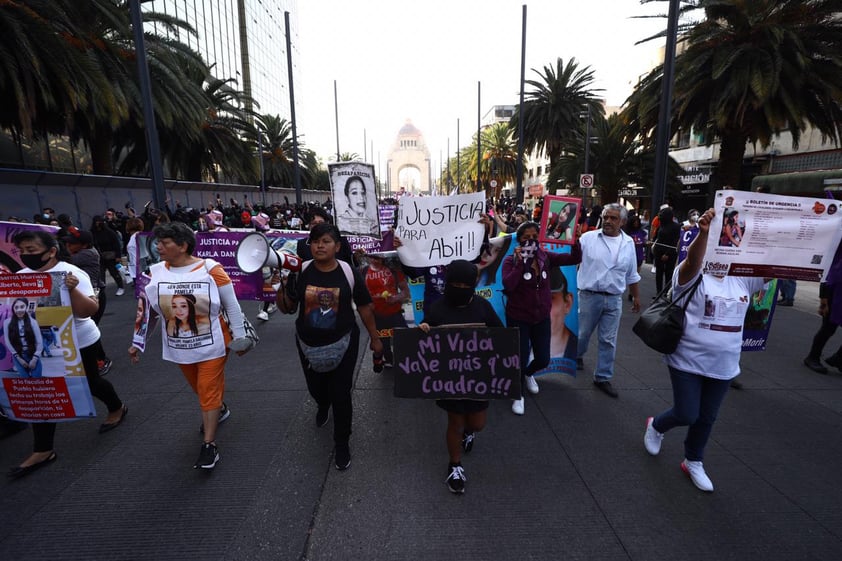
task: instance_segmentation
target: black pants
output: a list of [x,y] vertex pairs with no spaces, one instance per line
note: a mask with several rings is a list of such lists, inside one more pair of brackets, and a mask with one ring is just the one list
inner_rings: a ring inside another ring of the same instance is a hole
[[676,257],[674,254],[666,260],[668,261],[662,261],[662,254],[659,252],[655,252],[654,259],[656,282],[656,290],[659,294],[663,290],[664,282],[671,283],[676,261]]
[[[97,361],[100,355],[104,353],[100,339],[93,344],[85,348],[79,349],[88,384],[92,395],[103,402],[107,406],[109,413],[119,410],[123,405],[111,383],[99,376]],[[54,437],[57,423],[45,422],[43,423],[32,423],[34,441],[33,452],[46,452],[54,449]]]
[[105,286],[104,286],[99,290],[97,295],[99,306],[97,311],[91,318],[98,326],[101,319],[105,312],[107,301]]
[[105,271],[107,270],[119,288],[124,288],[124,279],[117,267],[117,261],[114,259],[107,260],[105,259],[101,259],[100,267],[101,273],[100,273],[102,284],[105,285]]
[[833,293],[831,292],[828,297],[828,313],[822,317],[822,322],[818,331],[815,335],[812,344],[808,357],[813,359],[820,360],[823,349],[826,344],[836,331],[838,326],[830,320],[830,308],[832,307]]
[[333,371],[321,373],[308,368],[306,359],[299,346],[297,346],[309,393],[320,409],[333,406],[334,432],[334,442],[338,444],[347,443],[351,434],[352,417],[353,413],[351,394],[353,382],[353,376],[357,360],[360,335],[359,329],[355,326],[351,333],[349,347],[338,367]]

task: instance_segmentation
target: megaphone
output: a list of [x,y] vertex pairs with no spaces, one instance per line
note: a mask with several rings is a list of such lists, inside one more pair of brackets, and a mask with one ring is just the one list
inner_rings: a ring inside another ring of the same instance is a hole
[[253,233],[247,235],[241,242],[237,249],[236,258],[238,268],[245,273],[249,274],[259,271],[262,267],[281,268],[295,272],[300,270],[302,261],[299,257],[282,252],[275,251],[265,236],[259,233]]

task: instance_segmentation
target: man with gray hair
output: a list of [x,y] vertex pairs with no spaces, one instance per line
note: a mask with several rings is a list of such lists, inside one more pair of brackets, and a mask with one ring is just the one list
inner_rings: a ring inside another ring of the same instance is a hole
[[622,311],[624,293],[627,287],[633,296],[632,312],[638,313],[640,309],[636,252],[633,239],[621,230],[627,219],[627,209],[621,205],[612,202],[602,209],[602,229],[587,232],[580,237],[582,260],[578,270],[577,281],[579,300],[579,330],[577,360],[577,369],[584,369],[583,356],[587,351],[591,334],[598,326],[598,350],[597,363],[594,372],[594,386],[613,398],[619,397],[610,381],[613,376],[616,342]]

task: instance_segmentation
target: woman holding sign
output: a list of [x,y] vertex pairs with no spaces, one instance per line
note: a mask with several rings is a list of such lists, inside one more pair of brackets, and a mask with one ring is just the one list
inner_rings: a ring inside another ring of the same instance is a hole
[[689,426],[684,442],[684,459],[680,466],[699,490],[712,492],[714,487],[703,466],[704,452],[720,407],[732,381],[740,372],[739,361],[742,347],[744,318],[753,294],[763,289],[764,280],[760,278],[727,276],[722,278],[703,273],[702,269],[711,222],[716,212],[711,208],[698,220],[699,232],[689,247],[687,258],[682,261],[672,279],[673,294],[680,294],[698,282],[698,286],[687,303],[685,328],[677,349],[666,357],[672,383],[674,406],[656,416],[648,418],[644,438],[645,449],[653,456],[659,453],[664,435],[667,431],[680,426]]
[[[108,409],[106,421],[99,428],[100,433],[108,432],[121,424],[127,413],[128,409],[119,398],[111,383],[100,376],[97,361],[103,351],[98,327],[90,317],[97,312],[99,306],[91,280],[87,274],[76,266],[58,260],[58,245],[54,237],[46,231],[24,230],[16,234],[13,241],[19,252],[20,259],[24,266],[17,274],[35,273],[63,273],[62,303],[68,301],[74,317],[74,326],[80,355],[91,394],[105,403]],[[17,466],[11,468],[7,475],[13,478],[23,477],[51,463],[58,458],[54,450],[55,423],[49,422],[32,423],[34,440],[33,453]]]
[[[489,327],[502,327],[502,323],[489,302],[485,299],[475,295],[477,280],[477,266],[465,260],[454,260],[447,267],[445,282],[444,297],[433,304],[419,327],[427,333],[431,327],[449,324],[477,324]],[[489,402],[484,400],[448,399],[437,401],[437,405],[448,412],[448,421],[446,440],[450,461],[448,466],[446,483],[451,493],[464,494],[466,478],[461,462],[462,451],[470,452],[473,446],[475,433],[483,429],[486,423]]]
[[[503,284],[506,297],[506,322],[508,327],[518,327],[520,335],[520,359],[523,386],[532,394],[539,393],[539,387],[532,374],[548,366],[550,359],[551,337],[551,315],[552,301],[550,272],[553,267],[579,264],[582,254],[578,241],[573,245],[570,253],[545,252],[538,244],[539,226],[534,222],[526,222],[519,227],[515,235],[517,244],[513,255],[507,256],[503,264]],[[513,401],[512,412],[518,415],[524,415],[524,398]],[[529,362],[530,352],[534,358]]]

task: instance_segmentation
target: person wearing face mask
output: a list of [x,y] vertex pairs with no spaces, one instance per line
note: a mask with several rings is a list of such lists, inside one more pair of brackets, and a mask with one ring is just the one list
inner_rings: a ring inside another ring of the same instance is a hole
[[[518,227],[515,237],[517,243],[513,255],[507,256],[503,263],[502,282],[507,299],[505,312],[507,327],[519,327],[520,339],[520,360],[523,386],[532,394],[537,394],[540,389],[533,375],[547,366],[550,360],[552,298],[550,276],[551,269],[568,265],[575,265],[581,262],[581,249],[577,240],[569,253],[546,252],[538,243],[539,224],[533,222],[527,222]],[[516,415],[524,415],[524,397],[513,401],[512,410]],[[529,361],[530,353],[534,358]]]
[[[99,429],[100,433],[108,432],[120,425],[126,416],[128,409],[118,396],[112,384],[99,375],[97,360],[103,352],[98,328],[90,317],[98,311],[98,302],[89,276],[81,269],[71,264],[58,260],[58,245],[51,234],[41,231],[21,231],[14,236],[13,241],[19,252],[19,257],[24,266],[17,274],[38,273],[65,273],[64,284],[61,290],[63,303],[68,302],[72,310],[79,351],[91,394],[105,403],[108,409],[108,416]],[[8,478],[21,478],[55,461],[57,456],[54,450],[55,422],[32,423],[34,440],[33,453],[7,473]]]
[[[476,265],[464,260],[454,260],[448,265],[445,278],[444,296],[432,304],[419,328],[428,333],[432,327],[450,324],[480,324],[489,327],[503,327],[502,323],[489,302],[484,298],[475,296],[475,290],[478,274]],[[446,483],[450,491],[455,494],[464,494],[466,478],[461,462],[462,452],[470,452],[473,446],[476,432],[482,430],[486,424],[488,400],[447,399],[436,401],[437,405],[448,413],[446,437],[449,460]]]

